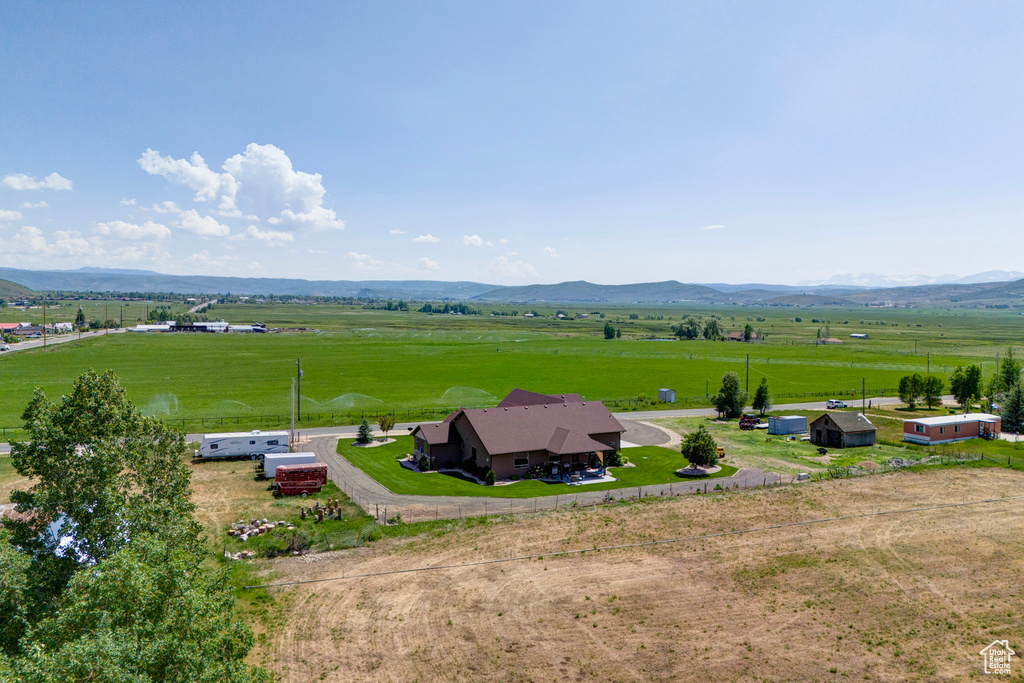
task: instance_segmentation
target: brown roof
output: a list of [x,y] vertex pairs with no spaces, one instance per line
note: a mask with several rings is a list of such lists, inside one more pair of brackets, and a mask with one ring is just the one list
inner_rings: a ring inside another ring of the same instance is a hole
[[813,424],[824,418],[829,418],[844,432],[876,431],[876,427],[861,413],[851,412],[834,412],[824,414],[814,420]]
[[422,424],[417,426],[413,432],[414,437],[418,431],[421,436],[428,444],[433,445],[448,443],[453,440],[452,427],[452,421],[462,411],[458,411],[447,416],[441,423],[431,424]]
[[[462,420],[468,421],[490,455],[541,450],[548,450],[549,445],[554,445],[563,453],[577,453],[609,449],[607,445],[594,441],[589,435],[605,433],[620,433],[626,430],[601,402],[573,403],[500,407],[489,409],[462,410],[454,419],[455,423]],[[558,429],[569,433],[563,436]]]
[[583,399],[577,394],[547,395],[530,391],[515,388],[499,403],[497,407],[502,408],[516,406],[529,406],[562,403],[582,403]]

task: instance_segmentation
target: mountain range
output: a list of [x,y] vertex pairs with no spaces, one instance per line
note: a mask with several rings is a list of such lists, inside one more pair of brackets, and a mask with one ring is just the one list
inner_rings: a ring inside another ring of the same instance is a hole
[[456,300],[479,303],[655,304],[678,303],[795,306],[934,305],[978,306],[1006,304],[1024,306],[1024,274],[1014,271],[988,271],[949,282],[873,287],[859,283],[879,276],[837,276],[824,283],[794,286],[763,284],[698,284],[669,281],[620,285],[603,285],[583,281],[517,286],[501,286],[476,282],[410,281],[362,281],[167,275],[153,271],[91,268],[48,272],[0,267],[0,279],[38,291],[119,292],[169,292],[194,295],[240,294],[244,295],[331,296],[369,299]]

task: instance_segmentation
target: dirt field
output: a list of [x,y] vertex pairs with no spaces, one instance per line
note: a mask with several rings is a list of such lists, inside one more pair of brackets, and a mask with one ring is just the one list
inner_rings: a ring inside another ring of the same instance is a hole
[[[805,680],[960,681],[982,672],[979,650],[998,637],[1021,653],[1024,600],[1024,499],[997,503],[785,528],[676,544],[331,582],[277,590],[278,606],[255,624],[262,645],[256,655],[284,681],[553,681],[586,680],[801,681]],[[676,537],[832,516],[1024,495],[1024,474],[992,467],[881,476],[719,496],[689,497],[596,509],[560,511],[403,540],[385,541],[357,550],[263,564],[279,581],[331,577]],[[1014,676],[1024,672],[1018,659]]]

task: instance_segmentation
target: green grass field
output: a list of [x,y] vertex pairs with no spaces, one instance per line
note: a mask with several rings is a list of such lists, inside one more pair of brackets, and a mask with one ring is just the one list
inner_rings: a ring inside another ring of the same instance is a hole
[[[339,443],[337,452],[395,494],[469,496],[504,498],[528,498],[542,496],[569,495],[592,490],[602,491],[694,480],[679,475],[674,471],[688,464],[679,452],[655,446],[624,449],[623,453],[635,467],[609,468],[609,472],[620,481],[582,486],[573,486],[563,483],[547,483],[533,480],[516,482],[508,485],[487,487],[451,474],[432,472],[427,473],[415,472],[402,466],[398,459],[410,453],[413,447],[412,436],[400,436],[394,443],[372,448],[360,448],[344,442]],[[723,466],[723,470],[707,478],[729,477],[736,472],[735,468]]]
[[[433,315],[364,309],[355,305],[218,305],[210,314],[236,322],[259,320],[273,326],[319,328],[323,333],[247,335],[119,335],[0,356],[0,428],[15,427],[36,385],[54,397],[67,390],[75,377],[88,368],[115,370],[138,406],[147,414],[162,416],[191,431],[279,426],[285,424],[296,358],[302,358],[305,424],[348,423],[394,410],[400,421],[422,419],[425,411],[493,404],[516,386],[544,392],[578,392],[591,399],[626,401],[641,395],[653,398],[662,386],[676,389],[682,405],[705,405],[706,392],[714,393],[723,373],[732,369],[746,379],[746,355],[750,355],[750,387],[766,377],[776,402],[859,392],[864,377],[869,395],[892,394],[902,374],[926,371],[930,353],[932,371],[942,373],[967,362],[981,362],[986,374],[994,369],[995,355],[1020,340],[1020,316],[1012,311],[899,309],[762,309],[602,308],[607,318],[599,318],[596,307],[566,309],[571,314],[590,310],[590,320],[527,319],[506,317]],[[728,331],[748,323],[769,334],[765,343],[647,341],[670,333],[669,326],[690,312],[719,315]],[[831,335],[848,341],[842,345],[817,346],[812,343],[823,320],[831,320]],[[41,319],[41,310],[24,311],[0,308],[0,320]],[[606,320],[623,329],[623,339],[606,341],[600,333]],[[869,332],[868,341],[849,340],[847,332]],[[144,317],[143,305],[130,304],[131,318]],[[73,317],[77,302],[58,309],[64,317]],[[92,314],[102,311],[102,302],[84,302]]]

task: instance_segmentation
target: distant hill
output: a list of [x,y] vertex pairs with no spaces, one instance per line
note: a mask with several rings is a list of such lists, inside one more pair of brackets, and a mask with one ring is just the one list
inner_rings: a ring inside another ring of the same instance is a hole
[[0,298],[9,300],[20,299],[33,296],[33,290],[15,282],[0,279]]
[[327,296],[375,298],[464,299],[495,289],[495,285],[467,282],[405,281],[314,281],[301,279],[220,277],[216,276],[176,276],[143,271],[127,272],[102,269],[85,269],[73,271],[41,271],[0,268],[0,277],[38,290],[142,292],[173,292],[185,294],[240,294],[251,295],[268,294],[306,296]]
[[622,285],[601,285],[583,281],[575,281],[549,285],[534,285],[498,288],[472,297],[473,301],[538,303],[543,302],[586,303],[664,303],[685,301],[712,303],[720,301],[724,298],[721,292],[706,286],[683,284],[676,281]]

